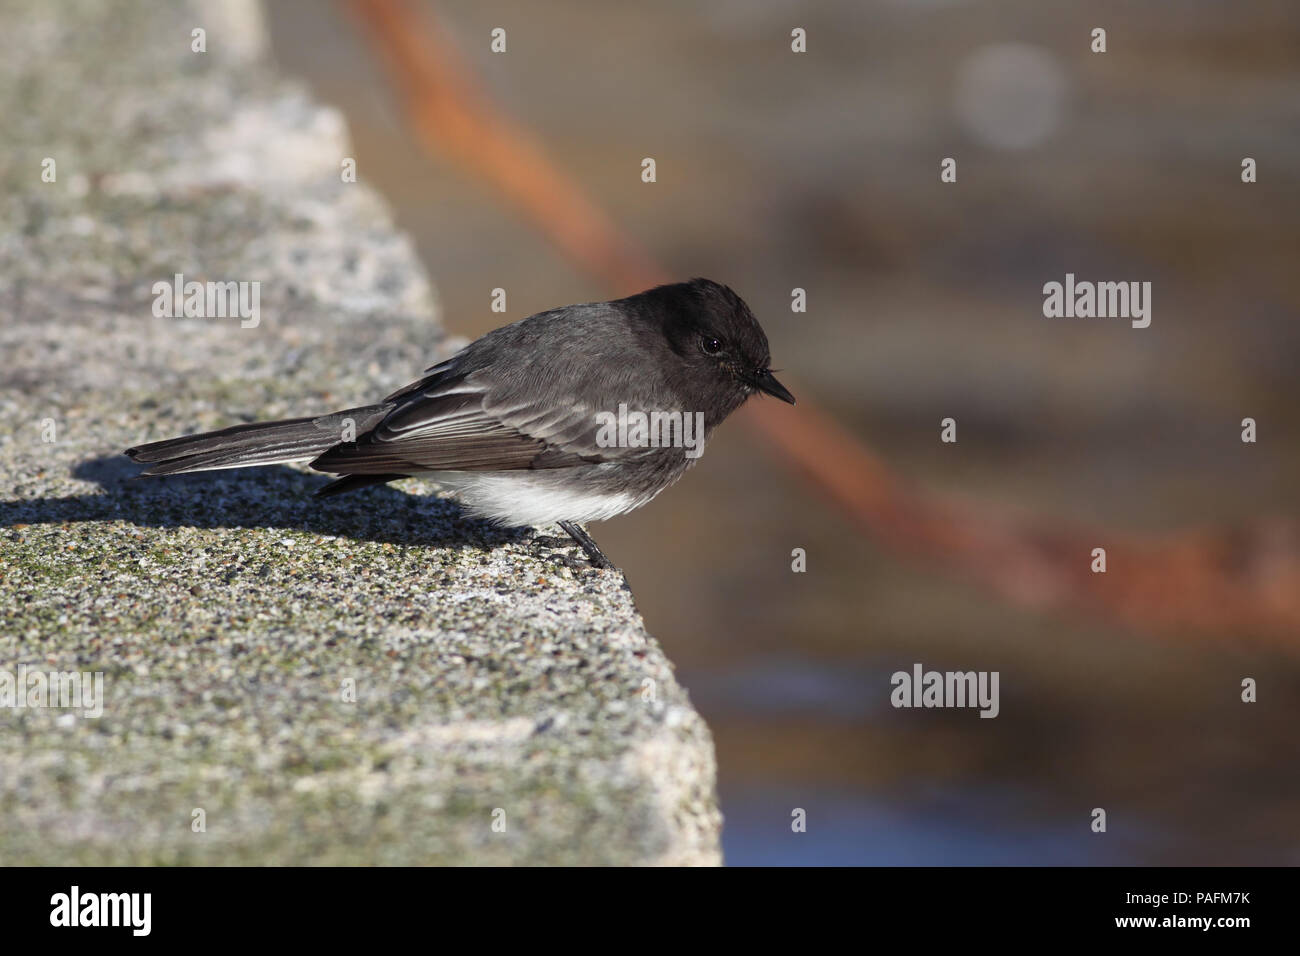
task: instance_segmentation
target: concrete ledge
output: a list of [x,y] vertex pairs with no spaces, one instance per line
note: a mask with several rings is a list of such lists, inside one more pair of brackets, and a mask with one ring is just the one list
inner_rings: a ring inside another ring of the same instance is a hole
[[[621,573],[564,569],[526,531],[504,532],[469,520],[417,479],[320,503],[307,496],[326,479],[289,466],[137,482],[120,450],[134,443],[251,419],[330,411],[381,396],[451,351],[418,261],[372,191],[340,180],[340,161],[351,155],[342,121],[268,66],[259,9],[251,3],[87,4],[74,13],[34,0],[0,4],[8,55],[0,60],[0,110],[8,126],[0,163],[0,418],[0,676],[41,671],[103,673],[102,716],[77,708],[0,706],[0,860],[7,864],[242,863],[501,863],[712,864],[720,861],[712,739],[638,615]],[[156,317],[153,285],[179,273],[188,280],[260,282],[260,320]],[[205,28],[208,53],[191,53],[191,30]],[[43,159],[55,160],[56,181],[41,181]]]

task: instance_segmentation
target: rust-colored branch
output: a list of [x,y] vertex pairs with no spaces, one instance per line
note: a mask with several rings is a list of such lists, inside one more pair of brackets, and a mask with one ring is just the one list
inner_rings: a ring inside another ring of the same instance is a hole
[[429,19],[418,17],[410,4],[396,0],[353,0],[352,5],[370,32],[381,58],[404,95],[414,129],[429,152],[445,152],[502,192],[577,264],[627,294],[671,280],[643,251],[625,237],[579,187],[552,166],[533,137],[494,110],[452,46]]
[[[1075,609],[1101,615],[1143,631],[1267,639],[1290,649],[1300,649],[1300,544],[1293,526],[1267,523],[1246,531],[1198,532],[1148,539],[1103,529],[1051,527],[994,513],[979,506],[946,502],[914,489],[806,397],[809,393],[794,383],[798,407],[752,401],[741,414],[794,466],[885,547],[942,564],[1020,606],[1045,609]],[[622,295],[671,280],[662,268],[613,224],[578,185],[553,166],[532,136],[492,107],[441,32],[406,0],[348,0],[405,98],[413,125],[429,152],[446,152],[504,194],[577,264]],[[1099,546],[1107,549],[1108,574],[1091,573],[1091,550]]]
[[[1294,650],[1300,649],[1300,533],[1290,521],[1261,521],[1245,529],[1198,530],[1151,538],[1100,528],[1065,527],[1009,516],[992,506],[945,501],[912,489],[833,420],[814,409],[795,416],[775,403],[752,403],[752,414],[764,435],[860,525],[893,551],[937,562],[989,588],[1014,605],[1040,609],[1074,609],[1102,615],[1141,631],[1235,639],[1260,638]],[[1107,550],[1107,573],[1093,573],[1091,551],[1099,546]]]

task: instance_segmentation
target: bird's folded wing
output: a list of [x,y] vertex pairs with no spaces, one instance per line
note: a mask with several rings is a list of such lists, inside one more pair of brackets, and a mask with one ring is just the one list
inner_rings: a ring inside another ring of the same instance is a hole
[[584,462],[600,462],[624,457],[630,450],[597,445],[597,411],[572,402],[561,404],[499,398],[473,379],[434,375],[420,383],[425,388],[409,387],[393,395],[401,403],[376,426],[356,442],[338,444],[311,463],[318,470],[343,474],[417,473],[429,471],[489,471],[563,467]]

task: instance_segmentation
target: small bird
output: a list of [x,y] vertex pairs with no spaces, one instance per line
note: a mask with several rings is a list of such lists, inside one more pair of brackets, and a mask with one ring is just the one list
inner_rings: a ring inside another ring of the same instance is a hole
[[134,461],[151,464],[141,477],[309,460],[311,468],[340,477],[315,492],[321,498],[411,476],[426,476],[456,495],[468,512],[509,527],[557,523],[580,545],[597,568],[613,567],[581,525],[638,509],[680,478],[697,459],[710,432],[752,395],[760,391],[794,405],[795,397],[772,376],[768,339],[745,302],[727,286],[698,277],[613,301],[573,305],[542,312],[487,333],[381,402],[320,416],[248,424],[136,446],[124,452]]

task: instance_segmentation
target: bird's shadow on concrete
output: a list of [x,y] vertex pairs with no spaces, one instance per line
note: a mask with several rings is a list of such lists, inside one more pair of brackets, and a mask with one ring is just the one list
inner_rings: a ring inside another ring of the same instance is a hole
[[143,467],[120,455],[91,458],[73,467],[72,476],[99,485],[101,493],[0,502],[0,527],[77,522],[120,521],[149,528],[273,528],[347,537],[360,541],[453,548],[489,548],[528,540],[534,534],[530,528],[503,528],[466,515],[454,501],[429,495],[409,494],[391,486],[372,486],[332,498],[316,499],[311,494],[329,481],[327,476],[306,473],[281,465],[138,479]]

